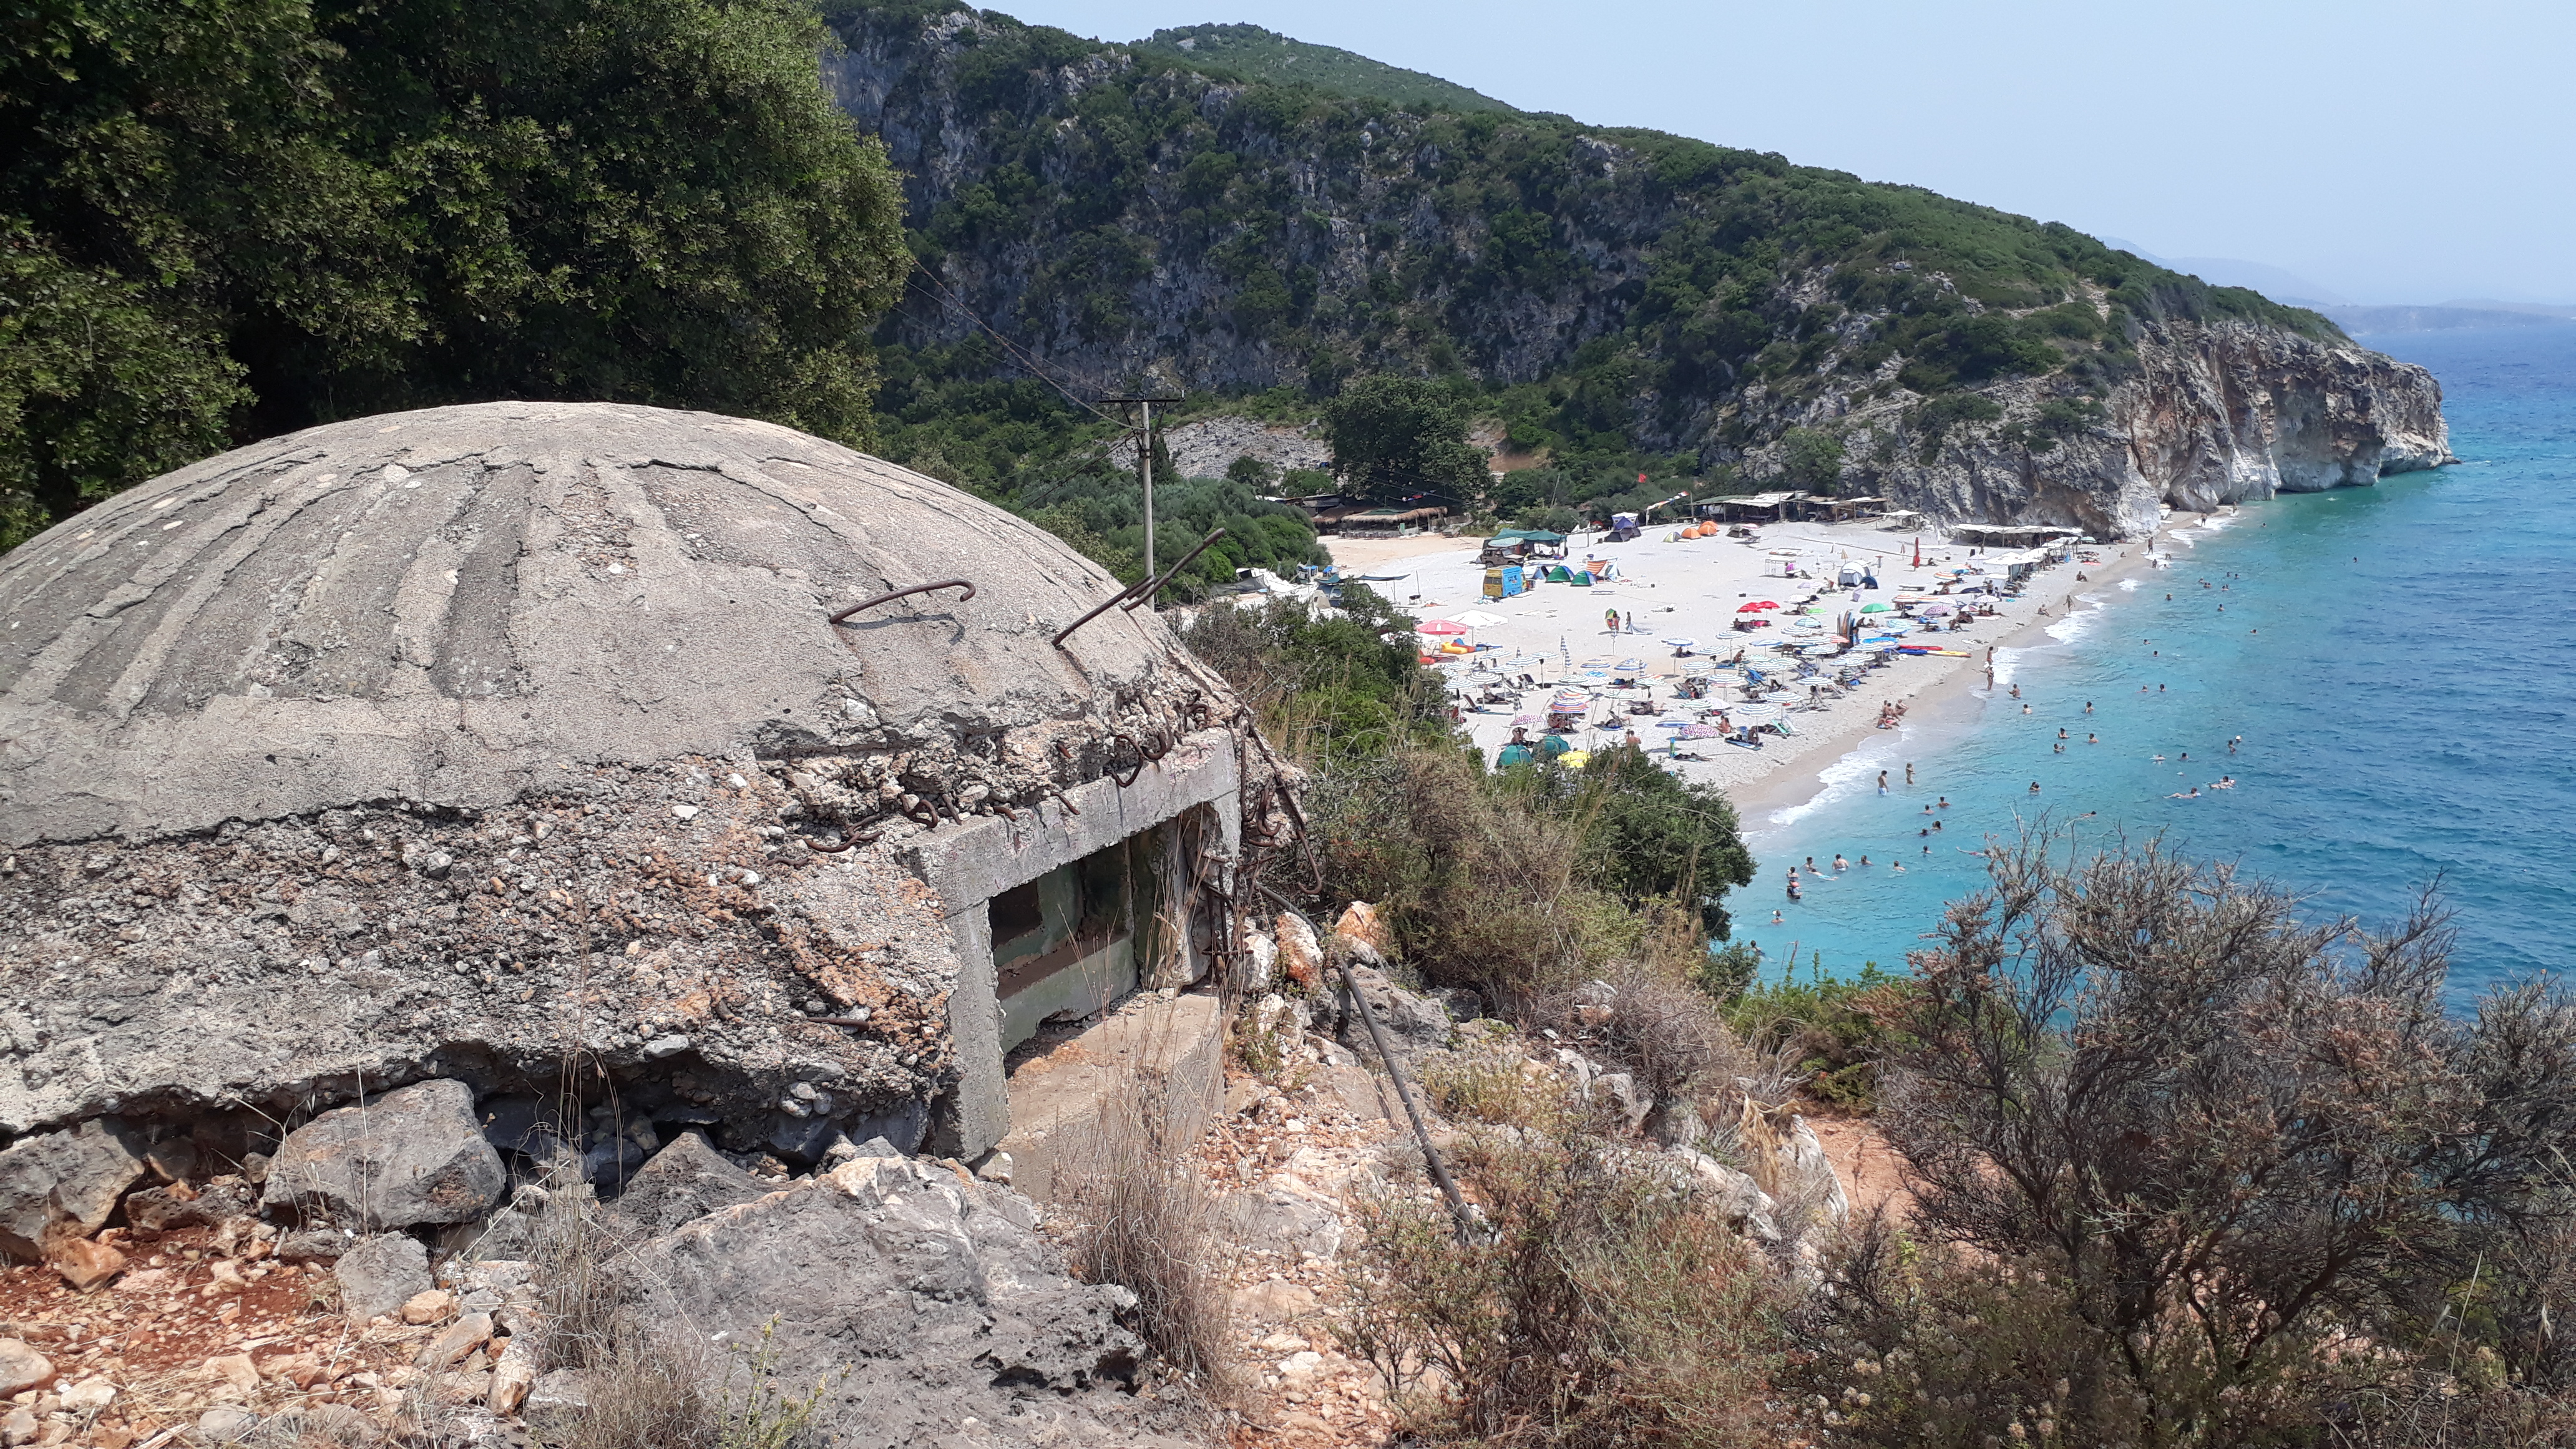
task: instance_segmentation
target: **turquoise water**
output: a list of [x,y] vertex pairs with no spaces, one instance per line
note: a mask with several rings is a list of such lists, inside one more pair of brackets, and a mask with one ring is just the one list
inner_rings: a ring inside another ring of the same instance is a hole
[[[1738,936],[1758,941],[1777,970],[1795,942],[1799,972],[1898,966],[1952,900],[1981,885],[1983,861],[1964,853],[2044,815],[2088,838],[2156,833],[2195,855],[2230,859],[2307,897],[2315,913],[2389,922],[2434,880],[2459,917],[2454,989],[2569,967],[2576,914],[2576,446],[2576,326],[2374,336],[2367,344],[2430,368],[2443,382],[2458,467],[2255,504],[2175,550],[2176,565],[2089,595],[2102,606],[2060,622],[2054,642],[2001,656],[1996,689],[1943,720],[1876,738],[1828,772],[1834,782],[1812,804],[1747,824],[1762,874],[1730,900]],[[1797,905],[1785,901],[1784,868],[1812,856],[1828,868]],[[1891,769],[1891,795],[1875,793],[1878,769]],[[1944,828],[1926,837],[1928,803]],[[1837,851],[1856,864],[1834,876]]]

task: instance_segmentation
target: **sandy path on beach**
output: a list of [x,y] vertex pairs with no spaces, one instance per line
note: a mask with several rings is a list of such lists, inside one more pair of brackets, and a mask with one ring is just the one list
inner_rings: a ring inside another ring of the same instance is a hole
[[[1752,599],[1775,599],[1783,629],[1791,611],[1829,586],[1827,579],[1782,578],[1772,549],[1798,547],[1810,572],[1847,560],[1872,564],[1880,591],[1837,591],[1820,596],[1829,616],[1910,589],[1930,592],[1935,567],[1956,567],[1985,557],[1924,534],[1924,568],[1910,566],[1914,536],[1861,525],[1788,524],[1765,527],[1759,539],[1668,540],[1669,528],[1630,543],[1575,548],[1569,564],[1593,555],[1616,563],[1623,577],[1587,588],[1547,583],[1513,600],[1485,600],[1476,541],[1459,539],[1325,540],[1337,560],[1360,572],[1405,573],[1405,578],[1375,585],[1423,621],[1477,610],[1506,620],[1467,637],[1491,646],[1510,674],[1531,673],[1542,687],[1519,693],[1517,704],[1464,715],[1465,725],[1489,759],[1508,738],[1513,716],[1541,711],[1551,686],[1589,658],[1639,658],[1655,681],[1654,699],[1670,713],[1695,712],[1703,702],[1673,701],[1672,686],[1687,663],[1659,640],[1687,636],[1707,650],[1732,651],[1738,606]],[[1902,656],[1865,676],[1847,697],[1789,715],[1794,738],[1769,737],[1759,752],[1710,740],[1688,742],[1704,759],[1681,758],[1673,765],[1684,777],[1725,788],[1752,825],[1757,812],[1796,803],[1820,788],[1817,773],[1870,737],[1883,702],[1902,702],[1917,716],[1948,693],[1984,686],[1987,653],[2089,604],[2083,601],[2141,562],[2148,546],[2135,542],[2103,546],[2100,565],[2063,564],[2041,570],[2022,596],[1965,629],[1906,637],[1966,651],[1971,657]],[[1576,744],[1586,748],[1618,743],[1631,719],[1598,705]],[[1633,716],[1648,744],[1662,744],[1652,716]],[[1605,628],[1604,612],[1615,607],[1624,618],[1617,634]],[[1382,550],[1400,543],[1414,551],[1393,557]]]

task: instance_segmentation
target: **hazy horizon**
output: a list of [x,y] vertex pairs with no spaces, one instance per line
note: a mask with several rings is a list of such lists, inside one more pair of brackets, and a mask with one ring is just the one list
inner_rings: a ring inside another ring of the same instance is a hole
[[1658,0],[1569,22],[1561,6],[1431,0],[1401,7],[1341,0],[1031,0],[994,7],[1025,21],[1118,42],[1168,27],[1240,21],[1439,76],[1527,110],[1562,112],[1590,124],[1642,126],[1747,147],[2127,239],[2161,257],[2231,259],[2294,275],[2354,304],[2428,304],[2471,298],[2576,305],[2576,191],[2544,180],[2565,170],[2553,149],[2576,129],[2576,100],[2562,72],[2576,49],[2576,9],[2295,0],[2250,8],[2199,0],[2160,6],[2059,7],[2013,0],[1935,8],[1877,0],[1812,7],[1689,6]]

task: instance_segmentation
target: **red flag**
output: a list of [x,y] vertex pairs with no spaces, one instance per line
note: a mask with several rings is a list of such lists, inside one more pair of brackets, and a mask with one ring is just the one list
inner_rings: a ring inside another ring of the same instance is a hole
[[1638,476],[1638,483],[1643,486],[1649,481],[1646,473],[1642,472]]

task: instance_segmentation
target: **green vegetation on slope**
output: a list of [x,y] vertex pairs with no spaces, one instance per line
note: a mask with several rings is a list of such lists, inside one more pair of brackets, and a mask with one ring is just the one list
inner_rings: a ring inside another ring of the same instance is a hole
[[[1352,377],[1382,371],[1441,379],[1472,413],[1500,420],[1514,450],[1545,450],[1555,475],[1526,481],[1519,508],[1597,498],[1647,472],[1651,491],[1683,478],[1720,485],[1826,392],[1904,402],[1923,436],[1955,435],[1996,419],[1980,390],[2013,378],[2041,378],[2053,399],[2078,407],[2129,373],[2146,329],[2187,320],[2243,319],[2324,338],[2338,335],[2322,317],[2165,270],[2067,227],[1659,132],[1588,127],[1563,117],[1399,106],[1375,96],[1249,79],[1168,47],[1128,51],[985,12],[944,40],[929,39],[918,6],[856,4],[834,22],[878,57],[884,98],[860,117],[899,141],[915,252],[984,317],[1074,376],[1176,380],[1204,407],[1309,418]],[[956,347],[963,319],[913,298],[881,334],[931,387],[1015,375],[997,354]],[[985,439],[986,467],[1004,475],[1024,460],[982,414],[905,414],[923,445]],[[938,116],[970,122],[962,154],[933,158],[901,151]],[[2043,452],[2060,433],[2019,434]]]
[[151,0],[38,0],[13,12],[13,44],[0,63],[0,547],[118,489],[223,447],[326,420],[400,408],[510,397],[626,400],[761,416],[854,443],[868,440],[876,372],[865,337],[910,267],[900,232],[901,199],[880,146],[858,139],[816,83],[814,56],[829,35],[796,0],[213,0],[185,7]]
[[1386,64],[1346,50],[1300,41],[1251,24],[1205,24],[1159,30],[1133,47],[1140,53],[1163,53],[1203,73],[1287,85],[1304,85],[1335,96],[1367,98],[1415,109],[1516,113],[1516,108],[1439,77]]

